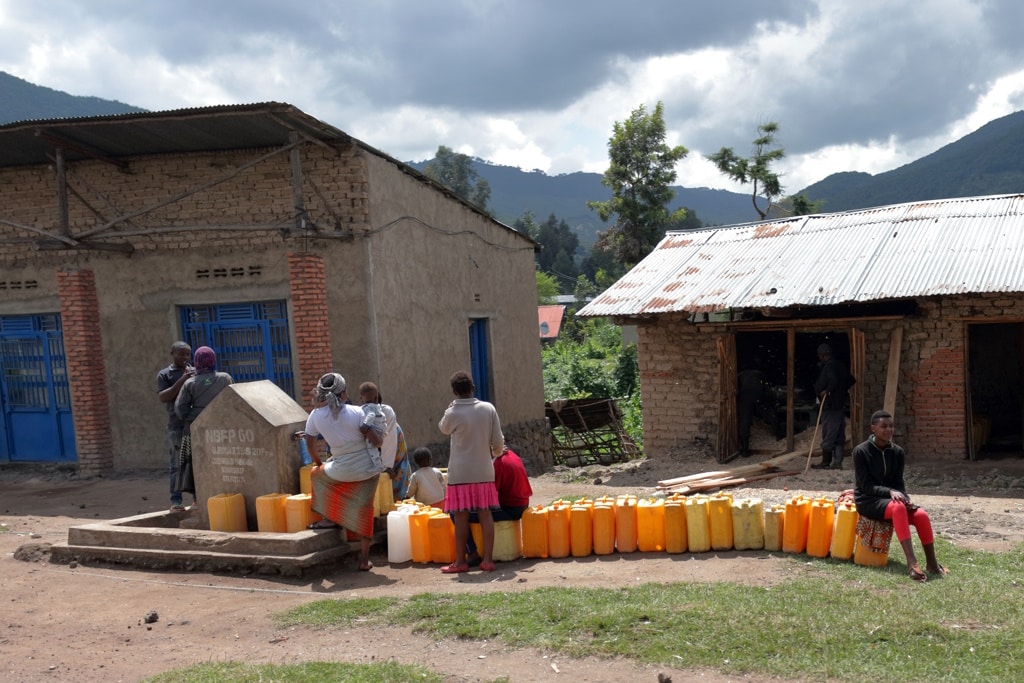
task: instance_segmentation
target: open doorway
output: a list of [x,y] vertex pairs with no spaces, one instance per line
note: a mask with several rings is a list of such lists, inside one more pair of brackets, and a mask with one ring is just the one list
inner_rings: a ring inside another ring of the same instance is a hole
[[[834,356],[852,370],[850,337],[846,330],[797,331],[793,330],[774,330],[770,331],[742,331],[735,334],[736,369],[735,386],[735,432],[739,454],[770,453],[793,449],[793,436],[815,428],[819,411],[814,385],[820,371],[817,349],[822,344],[829,344]],[[853,398],[847,407],[848,418]],[[853,435],[847,428],[847,439]]]
[[994,323],[990,324],[972,324],[968,326],[969,365],[968,369],[973,442],[972,457],[1002,457],[1013,454],[1024,457],[1024,403],[1022,373],[1024,366],[1024,323]]

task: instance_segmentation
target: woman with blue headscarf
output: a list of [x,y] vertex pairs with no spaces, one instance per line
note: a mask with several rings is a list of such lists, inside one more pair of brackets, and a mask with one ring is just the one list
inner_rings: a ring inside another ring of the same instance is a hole
[[178,481],[178,490],[195,495],[195,486],[192,462],[192,453],[190,433],[190,425],[224,388],[234,382],[229,374],[216,371],[216,355],[212,348],[202,345],[194,353],[193,359],[196,374],[185,382],[175,402],[175,413],[184,423],[184,427],[180,457]]

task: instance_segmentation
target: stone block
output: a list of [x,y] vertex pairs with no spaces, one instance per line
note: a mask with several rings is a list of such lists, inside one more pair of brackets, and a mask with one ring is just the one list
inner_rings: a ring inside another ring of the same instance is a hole
[[298,494],[301,458],[292,436],[294,432],[304,428],[308,413],[270,380],[252,382],[230,385],[220,393],[192,424],[193,465],[198,505],[203,528],[208,528],[209,523],[206,502],[211,496],[226,493],[241,493],[245,499],[247,522],[251,531],[257,528],[256,497],[273,493]]

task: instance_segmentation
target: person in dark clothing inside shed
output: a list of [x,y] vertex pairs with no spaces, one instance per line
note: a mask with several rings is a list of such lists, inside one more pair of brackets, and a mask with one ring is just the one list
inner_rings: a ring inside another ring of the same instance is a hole
[[740,457],[747,457],[751,455],[750,444],[751,428],[760,403],[764,402],[767,389],[763,372],[760,368],[760,360],[755,358],[752,366],[747,367],[737,374],[737,393],[736,397],[739,450]]
[[822,461],[811,466],[816,469],[842,469],[846,436],[845,431],[845,413],[849,390],[855,382],[844,363],[834,357],[832,349],[828,344],[822,344],[816,349],[822,367],[814,384],[815,393],[822,404],[820,408]]

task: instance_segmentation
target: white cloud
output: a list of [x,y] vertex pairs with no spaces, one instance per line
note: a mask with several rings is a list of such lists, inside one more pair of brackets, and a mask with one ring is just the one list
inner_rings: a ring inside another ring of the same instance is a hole
[[585,14],[572,4],[527,0],[468,8],[462,2],[401,0],[343,6],[329,0],[311,0],[297,5],[279,0],[249,0],[244,14],[225,4],[188,0],[157,2],[51,0],[46,3],[0,0],[0,69],[40,85],[120,101],[154,110],[269,100],[289,102],[397,158],[422,161],[441,144],[503,164],[553,173],[602,172],[607,165],[607,143],[614,121],[625,119],[636,106],[664,101],[669,144],[684,144],[692,153],[677,169],[681,184],[737,189],[702,157],[724,145],[746,155],[759,123],[778,121],[778,139],[789,155],[779,163],[787,190],[796,191],[837,171],[881,172],[915,159],[1024,105],[1024,42],[1017,36],[1024,8],[1017,0],[938,0],[922,3],[881,0],[726,0],[702,4],[636,0],[625,13],[615,0],[592,0]]

